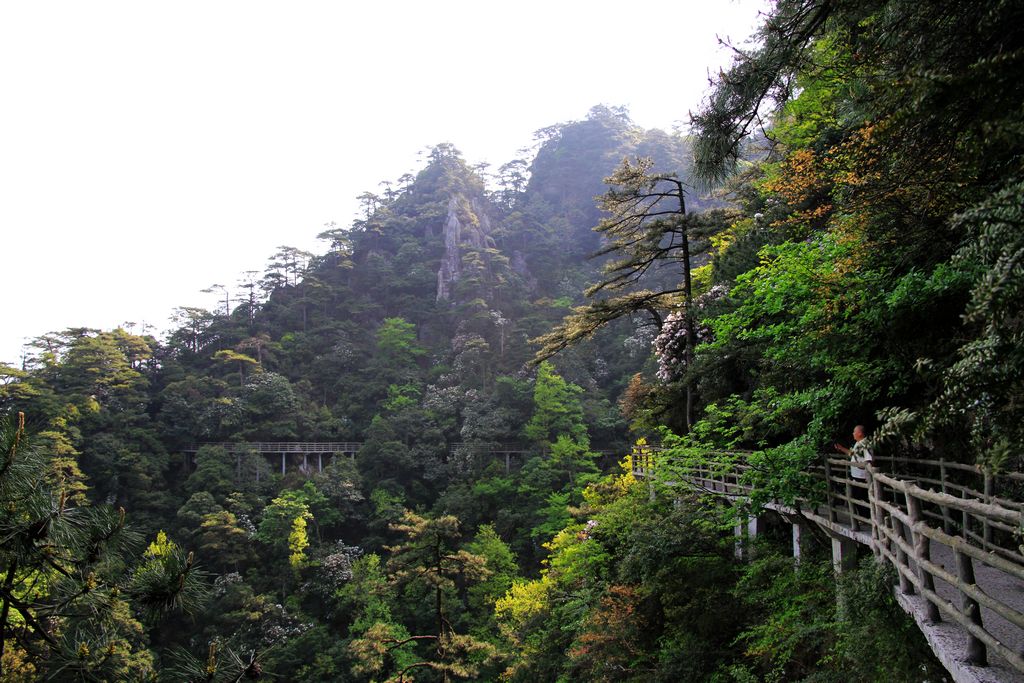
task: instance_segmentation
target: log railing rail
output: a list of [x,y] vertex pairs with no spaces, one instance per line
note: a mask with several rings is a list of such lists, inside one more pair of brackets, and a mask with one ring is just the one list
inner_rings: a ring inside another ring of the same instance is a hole
[[[993,472],[966,464],[937,460],[878,457],[867,468],[867,482],[849,476],[850,460],[826,455],[805,471],[817,486],[817,492],[784,504],[777,501],[767,506],[796,512],[859,532],[848,536],[864,544],[868,538],[875,557],[892,565],[898,574],[900,594],[924,597],[926,623],[950,620],[966,632],[964,663],[983,667],[994,652],[1018,672],[1024,675],[1024,657],[1019,649],[1003,641],[982,619],[982,608],[1024,636],[1024,612],[1020,611],[1021,600],[1008,600],[979,586],[974,575],[977,562],[1024,584],[1024,502],[1008,496],[1024,489],[1024,474],[1017,472]],[[750,473],[753,468],[744,453],[714,452],[677,459],[655,446],[638,446],[633,449],[632,470],[637,477],[674,486],[681,482],[699,491],[734,500],[748,500],[755,492]],[[953,568],[933,560],[937,546],[954,559]],[[956,602],[940,595],[936,583],[952,589],[959,598]]]

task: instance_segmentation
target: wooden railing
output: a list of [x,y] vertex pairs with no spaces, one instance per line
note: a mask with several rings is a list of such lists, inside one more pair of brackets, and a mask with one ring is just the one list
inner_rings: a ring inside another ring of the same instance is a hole
[[[1024,614],[998,596],[987,593],[977,584],[974,564],[975,560],[1024,582],[1024,559],[1018,546],[1022,519],[1020,510],[921,488],[913,481],[898,479],[876,470],[871,473],[870,500],[874,550],[898,569],[903,594],[918,592],[927,600],[928,619],[932,621],[948,618],[962,626],[969,634],[965,660],[981,666],[987,662],[986,648],[992,648],[1018,671],[1024,672],[1024,658],[983,626],[981,607],[985,607],[1020,630],[1024,628]],[[989,528],[1015,529],[1000,545],[970,532],[971,519],[978,520]],[[955,559],[956,575],[932,560],[932,542],[949,548]],[[960,513],[964,520],[962,534],[951,535],[928,520],[948,518],[951,512]],[[954,588],[958,592],[959,606],[939,597],[935,587],[936,578]],[[944,514],[936,515],[935,509],[944,510]],[[1008,546],[1012,543],[1018,544],[1016,550]]]
[[449,455],[501,455],[505,454],[518,455],[523,455],[529,453],[536,452],[536,448],[529,445],[516,443],[494,443],[484,442],[480,443],[472,442],[455,442],[449,444],[448,449]]
[[[925,599],[926,620],[933,623],[946,619],[959,625],[967,634],[965,662],[984,666],[990,652],[995,652],[1015,670],[1024,674],[1024,663],[1019,642],[1024,636],[1024,617],[1020,589],[1024,584],[1024,504],[1016,497],[1024,487],[1024,473],[996,473],[973,466],[939,460],[876,457],[864,481],[849,476],[850,460],[823,455],[820,462],[805,469],[813,489],[790,503],[810,517],[849,528],[855,541],[868,542],[876,557],[891,564],[897,570],[900,592],[906,595],[918,594]],[[637,446],[633,453],[633,471],[636,476],[673,485],[683,483],[706,493],[738,500],[754,497],[754,467],[743,453],[709,453],[676,461],[655,446]],[[1011,586],[1000,591],[981,587],[976,577],[976,562],[1008,577]],[[777,501],[767,506],[792,511],[791,506]],[[1003,641],[1008,631],[1017,642],[1014,646]],[[993,629],[982,617],[982,609],[988,611],[986,619],[1000,626]],[[943,555],[946,565],[932,559],[938,554]],[[941,595],[955,594],[955,601]]]

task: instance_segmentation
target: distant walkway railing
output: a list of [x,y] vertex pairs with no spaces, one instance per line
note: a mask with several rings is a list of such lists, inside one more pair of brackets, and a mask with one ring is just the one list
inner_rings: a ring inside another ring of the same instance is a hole
[[[1024,504],[1018,499],[1024,487],[1024,473],[997,473],[972,466],[940,460],[876,457],[865,481],[849,476],[849,459],[827,456],[805,470],[812,491],[787,505],[775,501],[765,507],[813,520],[834,536],[837,531],[846,538],[870,546],[876,557],[891,564],[897,570],[900,594],[923,596],[926,625],[948,619],[967,633],[963,661],[972,666],[986,666],[989,652],[996,653],[1019,674],[1024,674]],[[675,459],[655,446],[635,446],[632,464],[634,475],[653,481],[658,478],[673,486],[681,481],[700,491],[737,500],[750,498],[754,492],[755,469],[746,453],[708,453],[698,458]],[[979,582],[975,563],[980,563],[992,578]]]
[[[291,463],[302,473],[323,472],[325,455],[345,455],[353,457],[363,448],[366,442],[206,442],[192,445],[182,450],[189,456],[186,464],[189,468],[193,466],[195,454],[203,447],[219,448],[238,457],[237,469],[240,473],[242,469],[241,458],[246,455],[280,455],[280,474],[286,474]],[[454,442],[447,445],[448,458],[459,458],[483,456],[504,458],[505,472],[511,472],[513,462],[517,461],[521,465],[529,455],[539,453],[536,446],[521,443],[479,442]],[[613,455],[619,451],[608,449],[594,449],[590,452],[602,455]],[[315,469],[308,459],[308,455],[316,455]],[[291,462],[289,456],[302,455],[301,459],[294,458],[295,464]],[[256,470],[257,479],[260,473]]]
[[287,453],[336,453],[347,454],[356,453],[363,446],[363,442],[208,442],[191,445],[185,452],[194,453],[204,447],[214,447],[221,448],[230,453],[270,453],[274,454]]

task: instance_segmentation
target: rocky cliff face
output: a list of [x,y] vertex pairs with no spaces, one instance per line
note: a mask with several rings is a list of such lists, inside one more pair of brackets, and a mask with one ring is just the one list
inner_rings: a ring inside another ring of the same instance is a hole
[[463,273],[463,254],[468,251],[483,252],[494,247],[494,242],[491,236],[492,226],[481,202],[476,198],[468,199],[460,193],[450,195],[447,214],[443,229],[445,249],[437,275],[437,301],[452,299],[452,289]]

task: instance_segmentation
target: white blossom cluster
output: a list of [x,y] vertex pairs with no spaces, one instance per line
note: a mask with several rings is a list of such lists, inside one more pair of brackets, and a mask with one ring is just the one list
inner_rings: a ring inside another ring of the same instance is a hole
[[352,577],[352,572],[351,557],[347,554],[339,552],[327,555],[322,561],[319,569],[324,578],[336,584],[350,580]]
[[[686,371],[686,356],[687,336],[686,313],[683,309],[671,312],[665,319],[659,333],[652,343],[658,364],[657,378],[663,382],[672,382],[680,379]],[[713,301],[723,298],[728,292],[728,287],[720,284],[712,287],[709,291],[693,300],[694,315]],[[695,325],[696,344],[708,341],[712,333],[706,326]]]
[[[339,608],[336,596],[339,589],[353,577],[353,562],[363,554],[363,549],[358,546],[349,546],[339,539],[332,548],[328,548],[315,553],[311,564],[313,571],[309,572],[308,578],[301,586],[301,591],[317,596],[333,615]],[[273,631],[271,627],[264,627],[263,637],[283,634],[287,637],[286,629],[292,629],[291,633],[300,633],[311,626],[294,620],[291,624],[274,626],[279,630]]]
[[581,531],[577,535],[578,540],[587,540],[599,524],[597,520],[591,519],[586,522],[586,523]]
[[463,392],[458,386],[427,385],[423,398],[422,404],[425,409],[435,411],[444,414],[451,414],[456,412],[464,400]]
[[237,520],[238,526],[246,532],[248,538],[254,538],[257,532],[256,526],[248,515],[243,513],[237,516]]
[[300,635],[311,628],[313,624],[304,622],[292,615],[280,604],[274,604],[263,609],[258,618],[258,625],[254,625],[258,634],[258,642],[261,647],[266,648],[283,641]]
[[213,593],[216,598],[222,598],[227,592],[227,588],[232,585],[242,583],[243,579],[241,575],[236,571],[215,577],[214,584]]
[[660,332],[653,342],[654,351],[658,362],[657,378],[663,382],[670,382],[678,379],[685,373],[686,367],[687,326],[685,312],[681,311],[674,311],[665,318]]
[[623,342],[624,347],[631,358],[637,358],[646,354],[652,345],[655,334],[652,325],[646,325],[636,329],[632,335],[626,338]]
[[352,562],[364,553],[359,546],[349,546],[339,540],[331,551],[319,558],[314,574],[310,581],[305,584],[304,588],[325,598],[331,597],[338,588],[352,578]]

